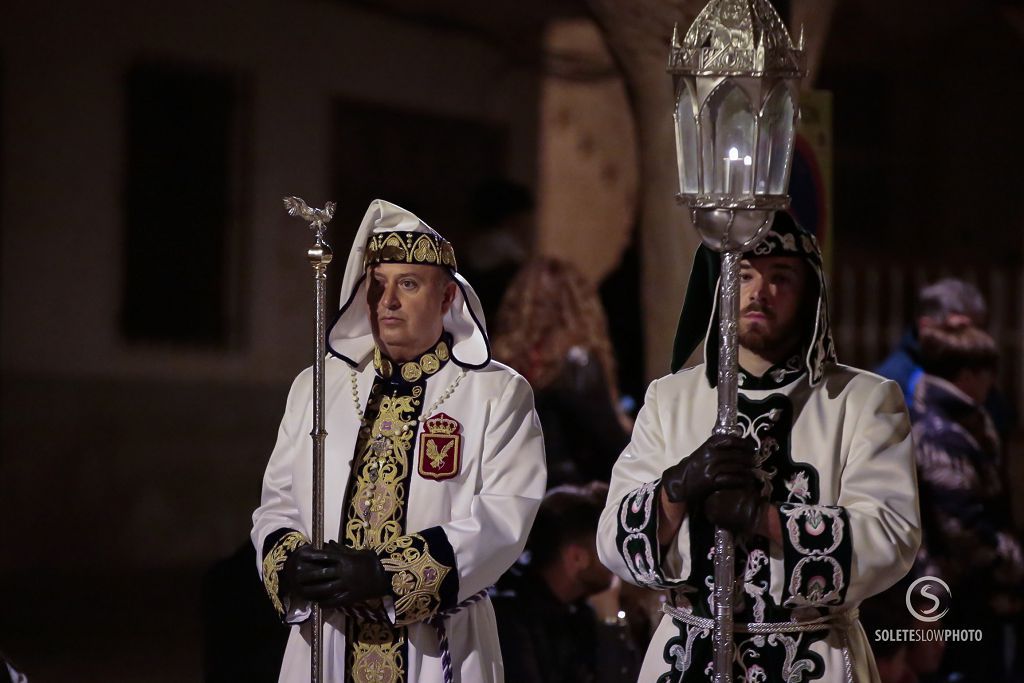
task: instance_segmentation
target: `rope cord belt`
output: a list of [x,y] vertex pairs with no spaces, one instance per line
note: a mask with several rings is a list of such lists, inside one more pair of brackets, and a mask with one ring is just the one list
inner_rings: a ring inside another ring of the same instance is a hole
[[[813,632],[834,629],[840,639],[841,649],[844,665],[846,683],[854,683],[852,657],[849,645],[849,629],[858,620],[859,610],[854,609],[833,613],[814,619],[803,621],[738,623],[733,626],[734,633],[744,633],[758,635],[765,635],[777,633],[794,633]],[[709,633],[713,632],[715,619],[696,616],[691,611],[664,604],[661,611],[683,623],[703,630]]]
[[[438,637],[444,683],[453,683],[454,678],[449,643],[445,623],[446,619],[480,601],[488,596],[488,589],[484,589],[465,599],[450,609],[437,612],[425,622],[434,628]],[[346,607],[339,610],[346,615],[364,620],[391,623],[386,614],[380,610],[355,607]]]

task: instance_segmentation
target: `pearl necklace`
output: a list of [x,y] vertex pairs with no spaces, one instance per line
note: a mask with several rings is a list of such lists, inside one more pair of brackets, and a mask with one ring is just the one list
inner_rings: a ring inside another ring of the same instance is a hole
[[[461,369],[455,379],[434,403],[417,417],[417,421],[421,423],[425,422],[434,411],[449,398],[450,398],[466,374],[465,369]],[[367,425],[369,421],[364,416],[364,410],[361,404],[359,396],[358,375],[350,366],[349,371],[352,390],[352,396],[354,407],[357,417],[362,425]],[[411,423],[408,422],[402,425],[402,432],[408,432]]]

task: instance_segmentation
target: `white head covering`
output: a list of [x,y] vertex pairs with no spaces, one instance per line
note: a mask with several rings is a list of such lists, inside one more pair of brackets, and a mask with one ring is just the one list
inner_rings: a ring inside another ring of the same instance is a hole
[[[426,233],[440,239],[439,234],[411,212],[384,200],[376,199],[371,202],[353,242],[342,281],[340,300],[342,304],[338,314],[328,333],[328,349],[331,354],[354,366],[362,363],[375,347],[366,305],[366,281],[365,260],[367,245],[373,235],[390,232],[407,233]],[[485,322],[480,302],[475,292],[466,280],[453,269],[448,269],[459,289],[443,322],[443,327],[452,337],[451,357],[456,364],[469,369],[481,368],[489,362],[491,357]]]

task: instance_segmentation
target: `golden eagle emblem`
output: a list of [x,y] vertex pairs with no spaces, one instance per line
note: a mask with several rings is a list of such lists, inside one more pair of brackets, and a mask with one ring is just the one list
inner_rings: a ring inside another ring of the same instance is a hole
[[455,445],[456,441],[450,441],[439,452],[435,440],[429,440],[427,443],[427,456],[430,461],[431,468],[436,470],[442,468],[450,451]]

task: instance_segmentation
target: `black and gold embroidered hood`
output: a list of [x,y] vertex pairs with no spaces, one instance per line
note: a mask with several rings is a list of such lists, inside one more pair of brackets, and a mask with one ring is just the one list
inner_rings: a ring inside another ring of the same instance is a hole
[[[811,384],[815,385],[821,380],[828,365],[837,362],[829,321],[826,288],[820,249],[813,235],[800,226],[788,212],[778,212],[764,240],[753,249],[743,254],[744,258],[763,256],[799,256],[808,263],[816,277],[809,283],[818,290],[809,292],[807,296],[817,297],[815,315],[808,319],[808,329],[804,330],[801,356]],[[718,336],[717,300],[720,271],[720,255],[701,244],[696,251],[673,346],[672,372],[678,371],[701,342],[707,338],[704,355],[709,379],[713,387],[717,384]]]

